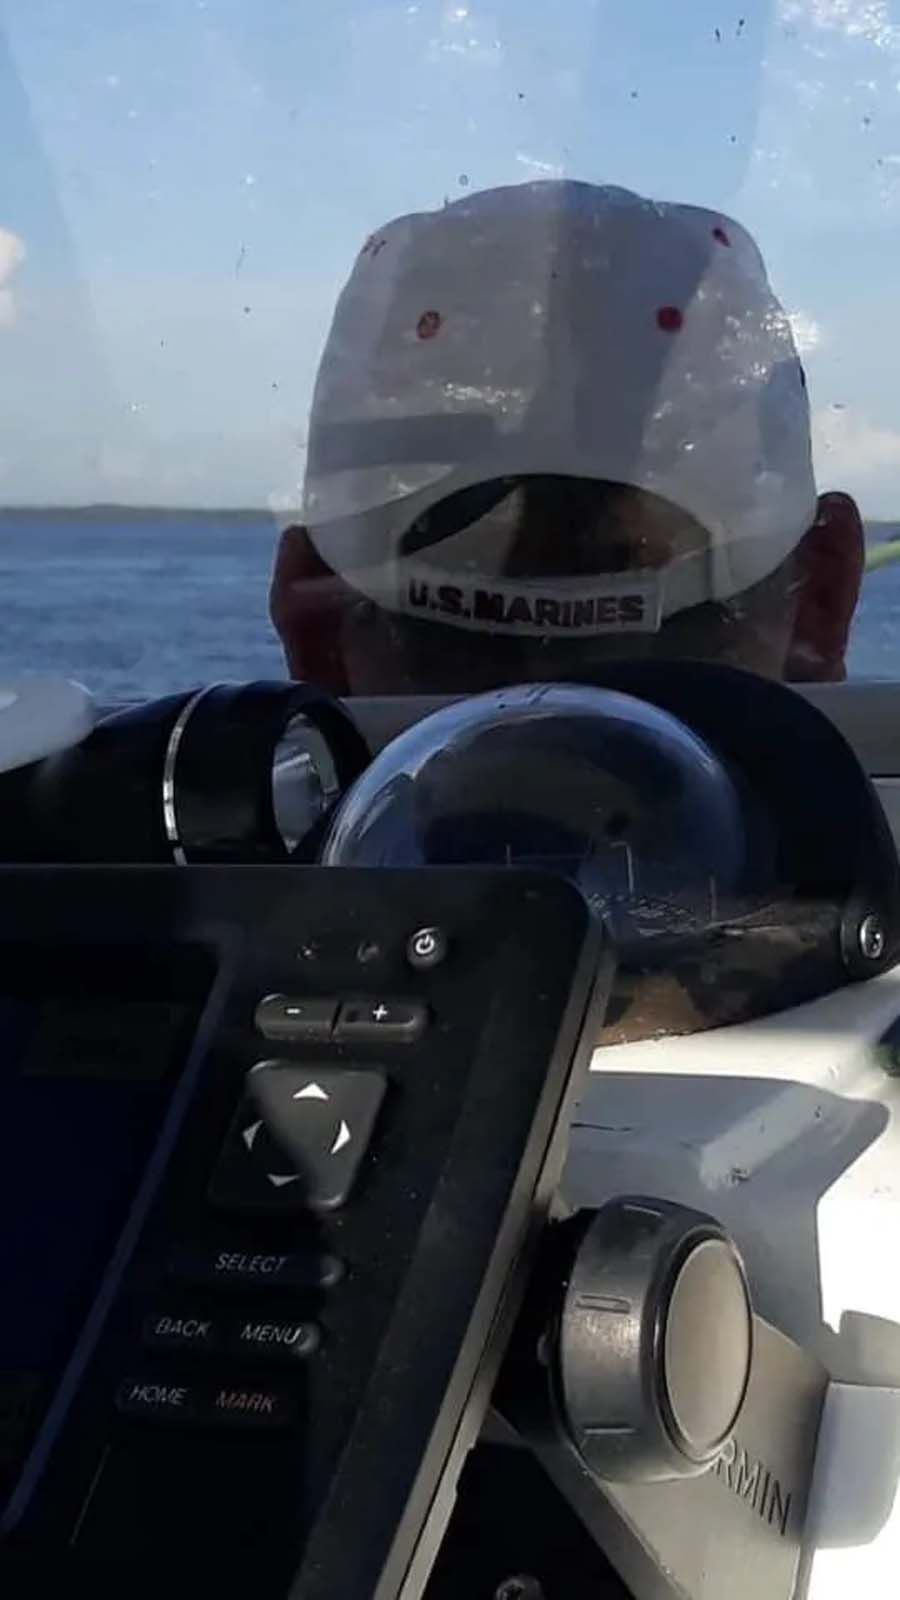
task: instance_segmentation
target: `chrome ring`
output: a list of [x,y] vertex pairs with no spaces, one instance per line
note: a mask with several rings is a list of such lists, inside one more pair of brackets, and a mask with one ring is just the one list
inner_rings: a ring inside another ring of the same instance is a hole
[[171,730],[165,753],[162,783],[162,802],[164,826],[167,840],[172,847],[172,854],[175,864],[187,865],[187,858],[181,844],[178,827],[175,798],[175,771],[178,751],[189,720],[198,703],[217,685],[210,685],[198,691],[181,710]]

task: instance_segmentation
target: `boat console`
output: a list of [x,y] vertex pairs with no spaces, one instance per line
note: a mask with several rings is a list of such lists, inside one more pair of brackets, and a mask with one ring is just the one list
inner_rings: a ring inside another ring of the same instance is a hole
[[[504,691],[504,705],[451,707],[372,756],[348,714],[298,685],[208,696],[198,724],[196,696],[124,713],[0,778],[7,860],[0,868],[0,1083],[3,1095],[0,1258],[0,1592],[13,1600],[57,1594],[194,1596],[199,1584],[233,1600],[439,1600],[452,1591],[522,1600],[627,1592],[638,1600],[826,1600],[852,1555],[883,1566],[900,1531],[891,1503],[900,1468],[900,1306],[890,1283],[876,1300],[862,1202],[889,1227],[898,936],[897,862],[875,795],[839,736],[764,687],[781,736],[800,718],[833,796],[811,822],[788,804],[800,747],[766,762],[762,721],[738,731],[728,681],[667,674],[593,689]],[[544,1571],[489,1578],[488,1547],[452,1564],[476,1460],[486,1450],[512,1484],[526,1458],[610,1564],[606,1588],[583,1586],[560,1545]],[[872,1473],[850,1483],[852,1455],[866,1449]],[[712,878],[683,884],[708,850]]]

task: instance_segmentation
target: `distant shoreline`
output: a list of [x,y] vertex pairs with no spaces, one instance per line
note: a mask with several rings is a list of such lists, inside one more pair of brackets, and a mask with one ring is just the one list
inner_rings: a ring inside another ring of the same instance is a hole
[[274,521],[285,519],[298,519],[301,515],[299,509],[275,512],[265,507],[220,508],[183,506],[173,507],[135,506],[110,503],[99,503],[90,505],[69,506],[63,505],[14,505],[0,506],[0,516],[33,517],[63,515],[73,519],[151,518],[155,519],[184,517],[199,518],[269,518]]
[[[302,521],[302,512],[298,509],[273,511],[266,507],[217,508],[213,507],[132,505],[112,503],[98,503],[78,506],[54,505],[0,505],[0,519],[24,520],[46,518],[64,518],[68,520],[98,523],[117,521],[175,521],[180,519],[203,520],[219,523],[226,521],[267,521],[275,525]],[[875,545],[900,539],[900,516],[895,520],[884,518],[863,518],[868,544]]]

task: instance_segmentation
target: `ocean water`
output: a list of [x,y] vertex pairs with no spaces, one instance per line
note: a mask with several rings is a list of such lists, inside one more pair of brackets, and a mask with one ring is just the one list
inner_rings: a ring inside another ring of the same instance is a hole
[[0,512],[0,677],[25,670],[57,671],[76,678],[105,700],[160,695],[207,682],[285,676],[283,656],[267,615],[268,581],[278,533],[274,519],[266,513],[131,512],[93,509],[80,512]]
[[[0,678],[26,670],[56,671],[80,679],[102,700],[159,695],[210,681],[285,676],[284,660],[267,615],[268,583],[278,526],[268,513],[135,512],[104,508],[81,511],[0,512]],[[882,567],[866,579],[852,637],[848,668],[852,676],[900,680],[900,565]],[[879,524],[873,537],[900,536],[900,524]]]

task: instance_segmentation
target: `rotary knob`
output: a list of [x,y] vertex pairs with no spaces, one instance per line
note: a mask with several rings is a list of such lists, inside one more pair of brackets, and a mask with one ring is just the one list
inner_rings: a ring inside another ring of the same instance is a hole
[[636,1197],[619,1199],[575,1219],[575,1247],[564,1279],[557,1323],[557,1398],[569,1436],[593,1475],[611,1482],[646,1481],[692,1476],[707,1469],[724,1449],[738,1419],[749,1381],[753,1343],[753,1315],[744,1268],[734,1242],[713,1218],[661,1199]]

